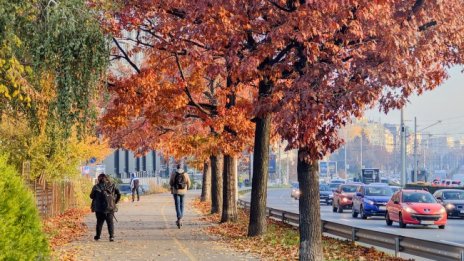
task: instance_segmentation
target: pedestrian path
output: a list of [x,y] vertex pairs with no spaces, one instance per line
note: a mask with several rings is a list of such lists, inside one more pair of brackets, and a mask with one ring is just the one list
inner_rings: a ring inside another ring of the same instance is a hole
[[117,222],[115,222],[115,242],[109,242],[109,238],[106,225],[104,227],[100,241],[93,241],[95,230],[96,220],[93,213],[85,218],[89,231],[85,236],[67,247],[77,248],[77,260],[83,260],[187,260],[191,261],[196,260],[258,260],[252,256],[245,253],[239,253],[216,242],[216,239],[206,234],[202,229],[209,224],[201,221],[199,213],[191,207],[190,203],[195,196],[191,194],[186,196],[186,204],[183,228],[178,229],[175,223],[176,218],[173,197],[169,194],[155,194],[141,197],[141,202],[126,202],[119,204],[119,210],[116,214]]

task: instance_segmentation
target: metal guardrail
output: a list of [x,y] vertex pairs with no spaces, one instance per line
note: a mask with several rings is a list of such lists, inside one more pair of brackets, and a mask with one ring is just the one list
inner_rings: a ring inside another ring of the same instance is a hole
[[[365,229],[342,224],[321,219],[321,228],[323,232],[356,242],[360,242],[379,247],[395,251],[395,257],[398,257],[400,253],[405,253],[424,258],[443,261],[454,261],[459,260],[464,261],[464,248],[461,246],[436,242],[428,240],[417,239],[394,234]],[[268,217],[296,227],[299,225],[299,214],[294,213],[272,208],[266,208],[266,213]],[[250,206],[249,202],[239,199],[239,206],[249,210]]]

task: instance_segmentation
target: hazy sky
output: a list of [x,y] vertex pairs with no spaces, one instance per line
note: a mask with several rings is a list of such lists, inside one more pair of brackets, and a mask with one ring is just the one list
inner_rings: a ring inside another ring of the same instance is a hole
[[[443,122],[427,129],[426,131],[433,134],[438,134],[458,136],[464,136],[464,73],[461,72],[461,68],[454,68],[449,71],[450,77],[446,82],[432,91],[425,92],[423,95],[410,98],[410,102],[406,106],[404,112],[405,124],[413,127],[414,117],[417,117],[418,131],[440,120]],[[389,112],[387,115],[378,111],[377,109],[367,111],[365,115],[368,119],[385,123],[400,123],[400,111],[398,110]]]

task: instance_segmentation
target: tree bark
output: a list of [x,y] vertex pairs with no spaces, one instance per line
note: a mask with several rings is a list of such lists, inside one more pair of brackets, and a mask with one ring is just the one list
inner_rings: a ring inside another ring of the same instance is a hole
[[229,155],[224,155],[224,159],[223,184],[223,206],[222,213],[221,222],[236,222],[238,217],[237,210],[237,203],[236,196],[237,190],[236,186],[237,170],[237,157]]
[[212,214],[217,213],[222,214],[223,198],[223,154],[217,154],[210,157],[212,173],[212,181],[211,185],[212,191],[212,201],[211,212]]
[[[264,234],[266,230],[266,212],[267,190],[268,174],[269,154],[271,123],[271,114],[266,114],[261,116],[256,117],[255,138],[254,143],[253,166],[252,189],[251,197],[250,218],[248,229],[248,236],[258,236]],[[262,80],[259,85],[259,93],[261,97],[268,96],[272,89],[272,84],[270,81]]]
[[318,161],[316,160],[308,162],[304,160],[305,150],[303,149],[299,149],[298,154],[298,161],[297,168],[299,187],[301,193],[299,201],[299,211],[300,215],[299,222],[300,241],[299,258],[300,261],[318,261],[323,260],[322,243],[322,236],[319,201],[319,188],[318,165]]
[[204,162],[203,173],[202,191],[201,196],[201,200],[202,202],[206,202],[211,200],[211,166],[210,161],[209,159]]

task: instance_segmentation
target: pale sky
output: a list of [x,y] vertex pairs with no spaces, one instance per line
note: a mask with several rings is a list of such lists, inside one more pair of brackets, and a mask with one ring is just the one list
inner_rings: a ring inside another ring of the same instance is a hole
[[[455,67],[448,72],[450,76],[446,82],[434,90],[426,92],[420,96],[415,96],[411,98],[409,104],[406,105],[404,109],[405,124],[413,128],[414,117],[417,117],[418,131],[441,120],[443,122],[427,129],[426,132],[433,134],[439,134],[457,136],[464,136],[464,73],[461,72],[462,68]],[[400,110],[390,112],[386,115],[376,109],[365,112],[365,118],[375,121],[380,121],[383,123],[400,123]]]

